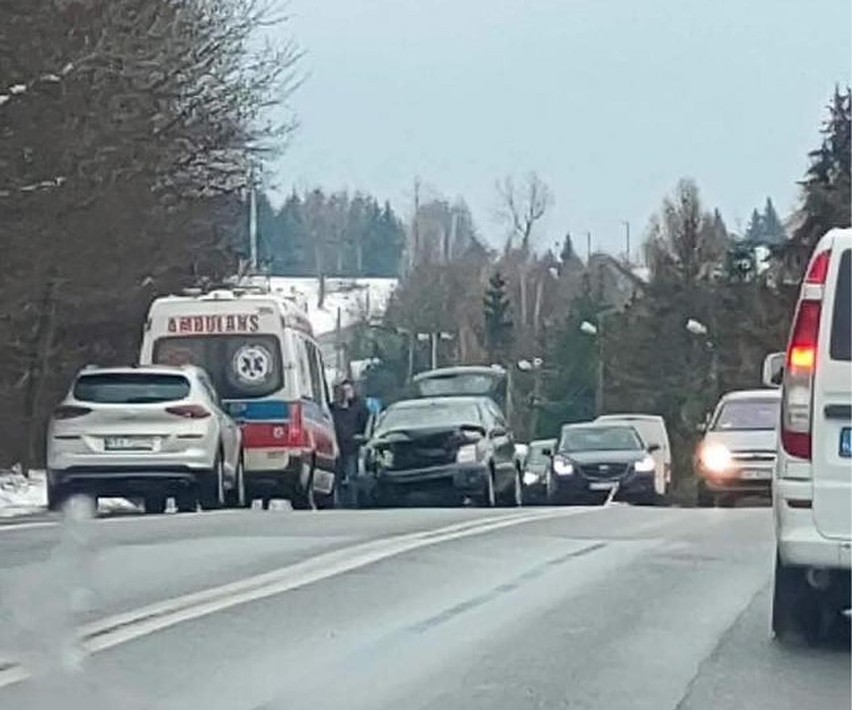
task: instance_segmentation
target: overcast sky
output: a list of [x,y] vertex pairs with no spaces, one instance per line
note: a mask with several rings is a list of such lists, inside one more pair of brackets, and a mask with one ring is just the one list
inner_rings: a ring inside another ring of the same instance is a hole
[[589,230],[596,246],[614,251],[623,249],[623,220],[630,220],[636,244],[652,213],[682,175],[696,178],[708,207],[719,206],[731,228],[741,227],[754,207],[771,195],[783,217],[795,206],[797,181],[806,167],[806,152],[818,144],[818,128],[835,83],[849,83],[852,24],[851,0],[290,0],[291,30],[306,53],[302,69],[309,77],[291,101],[302,125],[290,148],[271,171],[281,191],[309,187],[366,191],[391,202],[406,217],[410,211],[415,174],[432,194],[466,198],[482,235],[494,244],[503,234],[495,218],[495,180],[535,170],[550,186],[556,200],[537,242],[543,248],[570,229],[582,247]]

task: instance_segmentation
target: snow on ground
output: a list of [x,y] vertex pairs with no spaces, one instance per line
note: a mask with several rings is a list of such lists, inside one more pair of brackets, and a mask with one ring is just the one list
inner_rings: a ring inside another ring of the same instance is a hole
[[[47,505],[46,482],[45,472],[38,470],[31,471],[28,479],[16,470],[8,471],[0,469],[0,518],[18,517],[43,512]],[[138,511],[138,507],[126,500],[118,498],[100,498],[98,502],[98,511],[105,512]]]
[[373,318],[379,318],[384,314],[391,296],[398,284],[398,278],[325,278],[326,292],[323,307],[319,309],[319,279],[311,277],[270,277],[268,281],[272,290],[297,300],[306,310],[316,336],[335,331],[340,311],[340,326],[344,328],[362,320]]

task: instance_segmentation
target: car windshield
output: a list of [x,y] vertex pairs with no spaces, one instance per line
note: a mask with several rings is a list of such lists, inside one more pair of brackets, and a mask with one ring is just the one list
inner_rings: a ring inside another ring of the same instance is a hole
[[184,399],[190,392],[190,383],[186,378],[180,375],[148,373],[100,373],[81,376],[74,385],[73,392],[74,398],[82,402],[113,404],[129,404],[166,402]]
[[731,400],[723,404],[710,428],[715,431],[771,430],[776,429],[780,414],[780,399],[766,399],[764,400]]
[[273,335],[219,335],[215,336],[178,337],[161,338],[155,343],[153,358],[155,363],[169,365],[193,364],[203,368],[209,375],[222,399],[236,399],[264,397],[283,389],[284,379],[279,341]]
[[392,405],[382,416],[377,424],[375,432],[377,436],[390,431],[418,428],[435,428],[442,427],[451,428],[463,425],[482,426],[482,418],[478,405],[470,402],[448,400],[440,402],[409,402],[402,404]]
[[638,450],[643,448],[642,442],[633,428],[613,426],[612,427],[599,426],[595,427],[567,427],[563,430],[559,450],[565,452]]

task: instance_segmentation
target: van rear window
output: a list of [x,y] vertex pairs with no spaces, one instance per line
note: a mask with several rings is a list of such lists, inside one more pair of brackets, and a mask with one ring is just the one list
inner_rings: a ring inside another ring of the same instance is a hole
[[185,377],[178,375],[147,373],[109,373],[82,375],[74,385],[73,396],[77,401],[110,404],[135,404],[169,402],[183,399],[190,394],[190,384]]
[[846,249],[841,256],[834,300],[830,341],[830,356],[832,360],[847,361],[852,361],[852,250]]
[[285,386],[280,345],[278,339],[271,335],[235,335],[170,336],[158,339],[154,346],[153,359],[155,363],[173,365],[192,364],[203,368],[213,381],[219,396],[223,399],[248,399],[268,396],[281,390]]

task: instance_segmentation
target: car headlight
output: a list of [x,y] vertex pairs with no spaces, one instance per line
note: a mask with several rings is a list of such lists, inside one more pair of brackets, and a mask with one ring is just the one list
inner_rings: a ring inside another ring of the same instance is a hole
[[524,485],[532,485],[540,481],[542,476],[541,475],[531,471],[526,471],[523,475],[523,481]]
[[574,467],[573,463],[565,459],[557,457],[553,459],[553,471],[558,475],[572,475],[574,472]]
[[477,461],[478,457],[478,450],[476,444],[468,444],[459,447],[456,458],[457,463],[471,463]]
[[701,451],[700,458],[701,464],[709,471],[715,473],[722,473],[731,468],[732,464],[732,459],[731,454],[728,448],[722,444],[718,443],[711,443],[704,446]]
[[384,468],[391,468],[394,462],[394,458],[392,450],[388,449],[374,452],[375,460],[377,464]]
[[635,471],[643,473],[653,472],[656,468],[656,463],[652,456],[646,456],[646,457],[635,463],[634,466]]

